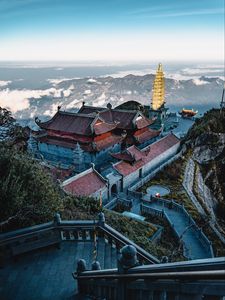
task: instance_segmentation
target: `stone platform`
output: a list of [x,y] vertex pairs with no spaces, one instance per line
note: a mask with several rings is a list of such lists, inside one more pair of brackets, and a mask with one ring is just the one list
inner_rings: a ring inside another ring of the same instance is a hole
[[[90,269],[93,258],[93,252],[94,246],[93,241],[78,242],[74,241],[65,241],[61,243],[61,248],[59,249],[54,246],[34,251],[20,256],[14,261],[6,262],[4,266],[0,270],[0,300],[34,300],[55,299],[53,300],[89,299],[87,298],[81,298],[75,295],[77,292],[77,284],[71,275],[76,269],[77,261],[82,258],[86,260],[88,269]],[[98,242],[98,259],[101,265],[102,269],[109,268],[115,268],[117,259],[117,250],[111,247],[111,245],[105,243],[104,239],[100,238]]]

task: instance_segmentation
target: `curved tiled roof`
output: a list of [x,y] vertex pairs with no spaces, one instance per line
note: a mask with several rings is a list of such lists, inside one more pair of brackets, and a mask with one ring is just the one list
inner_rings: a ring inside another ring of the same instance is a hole
[[89,196],[100,190],[105,187],[106,187],[106,182],[97,171],[96,171],[91,168],[86,171],[75,176],[63,182],[62,186],[65,191],[76,196]]
[[154,120],[146,118],[145,116],[142,116],[140,119],[136,120],[136,125],[138,129],[144,128],[154,123]]
[[107,109],[102,107],[88,106],[84,105],[79,109],[78,113],[87,114],[91,114],[96,113]]
[[[180,141],[174,134],[170,134],[157,141],[146,148],[140,150],[137,148],[139,152],[141,159],[139,160],[135,163],[131,164],[125,161],[121,161],[113,166],[121,175],[126,176],[134,172],[148,163],[167,150],[180,142]],[[128,150],[133,147],[132,145],[131,147],[126,150],[130,151]]]
[[76,113],[71,113],[58,111],[51,120],[50,120],[46,122],[39,122],[37,123],[41,128],[51,130],[60,131],[79,134],[90,135],[92,134],[91,124],[92,124],[95,118],[94,116],[85,115]]
[[114,122],[117,123],[117,128],[122,129],[133,129],[133,123],[134,119],[137,114],[137,111],[132,111],[118,110],[114,109],[116,110],[109,110],[100,112],[99,114],[105,121],[110,123]]
[[91,115],[96,115],[96,112],[105,122],[110,123],[117,123],[117,128],[124,129],[133,129],[136,117],[137,116],[141,117],[140,118],[136,120],[136,125],[138,129],[140,129],[146,127],[150,125],[155,121],[150,119],[149,119],[143,115],[140,111],[136,110],[111,109],[107,108],[100,107],[82,106],[80,110],[79,109],[79,113]]
[[161,130],[153,130],[149,128],[144,128],[144,130],[139,130],[134,133],[134,136],[139,143],[144,143],[144,142],[149,140],[155,137],[159,136],[159,135],[161,132]]
[[106,149],[112,146],[121,142],[123,138],[121,136],[110,134],[112,135],[110,135],[104,139],[98,140],[96,140],[94,141],[95,147],[97,151],[102,151],[100,150]]
[[100,121],[98,117],[93,115],[84,114],[76,113],[71,113],[58,111],[50,121],[44,122],[38,122],[39,127],[43,129],[50,130],[65,132],[73,134],[84,135],[91,136],[94,132],[98,135],[110,131],[117,126],[114,124],[109,124],[103,120]]
[[104,122],[96,122],[93,126],[94,130],[96,135],[98,135],[111,131],[116,128],[116,124],[115,123],[111,124]]

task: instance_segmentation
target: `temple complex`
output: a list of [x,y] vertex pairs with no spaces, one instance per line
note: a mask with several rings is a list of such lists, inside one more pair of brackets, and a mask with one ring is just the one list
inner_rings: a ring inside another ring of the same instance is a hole
[[113,109],[109,103],[106,108],[100,107],[86,106],[84,102],[78,113],[73,113],[62,111],[59,106],[57,113],[49,121],[41,122],[37,117],[35,120],[40,129],[32,134],[29,144],[32,151],[42,156],[47,160],[57,164],[65,165],[67,167],[73,165],[78,173],[89,168],[91,163],[95,163],[97,167],[112,159],[109,153],[118,152],[132,145],[136,145],[140,147],[145,147],[154,141],[161,131],[149,129],[149,126],[154,123],[155,119],[150,119],[144,116],[140,110],[125,110]]

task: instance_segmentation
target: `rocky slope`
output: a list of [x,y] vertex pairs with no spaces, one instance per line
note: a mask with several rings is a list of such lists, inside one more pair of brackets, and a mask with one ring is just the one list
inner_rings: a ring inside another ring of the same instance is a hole
[[221,112],[218,110],[214,109],[209,111],[200,119],[198,119],[194,125],[189,131],[184,143],[184,147],[191,148],[193,152],[193,158],[199,165],[201,173],[202,174],[204,183],[208,186],[217,200],[215,207],[215,211],[218,217],[225,221],[225,111]]

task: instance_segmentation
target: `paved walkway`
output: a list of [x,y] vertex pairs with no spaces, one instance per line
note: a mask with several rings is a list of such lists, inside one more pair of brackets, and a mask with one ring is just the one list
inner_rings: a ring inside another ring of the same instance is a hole
[[[145,205],[158,210],[164,210],[168,217],[171,223],[173,223],[175,228],[180,237],[182,236],[182,241],[184,242],[185,254],[185,255],[191,259],[207,258],[211,256],[209,254],[206,250],[202,245],[197,235],[197,232],[191,227],[189,227],[189,221],[187,217],[181,212],[174,209],[170,209],[157,202],[151,202],[153,203],[145,204]],[[140,201],[136,199],[135,198],[134,203],[134,204],[131,210],[131,212],[138,214],[140,214]]]
[[[17,261],[8,263],[4,267],[0,269],[0,300],[42,300],[46,299],[63,300],[90,299],[85,297],[81,298],[79,296],[75,296],[77,288],[76,283],[72,276],[72,272],[76,270],[77,261],[82,258],[86,260],[88,268],[90,269],[93,257],[92,255],[94,246],[92,241],[79,242],[71,241],[66,241],[61,244],[61,249],[57,249],[56,247],[50,247],[25,254],[20,256]],[[98,259],[100,262],[102,268],[116,268],[117,251],[101,239],[98,244]]]

